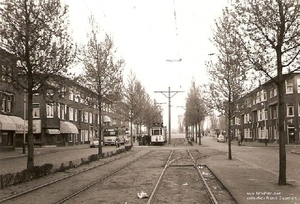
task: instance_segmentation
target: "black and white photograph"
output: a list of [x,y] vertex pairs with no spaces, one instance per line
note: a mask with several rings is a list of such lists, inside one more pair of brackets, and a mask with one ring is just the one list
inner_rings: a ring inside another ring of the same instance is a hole
[[112,204],[201,204],[300,204],[300,0],[82,0],[0,0],[0,204],[61,204],[65,203]]

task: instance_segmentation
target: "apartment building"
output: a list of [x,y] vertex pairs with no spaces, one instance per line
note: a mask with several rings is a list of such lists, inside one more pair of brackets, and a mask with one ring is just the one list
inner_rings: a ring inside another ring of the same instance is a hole
[[[46,146],[44,145],[62,146],[84,144],[88,143],[93,138],[99,136],[99,124],[101,120],[103,125],[113,125],[123,127],[128,127],[128,124],[124,122],[121,118],[112,111],[111,101],[102,100],[102,117],[100,121],[97,97],[96,93],[90,90],[73,80],[63,76],[52,75],[43,83],[44,91],[33,95],[33,136],[35,145]],[[9,70],[15,64],[10,64],[0,59],[1,64],[0,79],[0,99],[1,103],[0,122],[0,150],[14,150],[15,147],[21,147],[24,142],[27,142],[28,121],[27,98],[27,92],[14,89],[8,80],[5,76],[4,72]]]
[[[274,142],[278,142],[279,137],[278,122],[278,100],[277,87],[270,80],[257,88],[240,99],[240,102],[237,104],[235,116],[231,121],[231,125],[233,129],[234,138],[241,134],[243,134],[245,141]],[[286,76],[284,91],[284,106],[285,110],[284,128],[285,140],[287,144],[296,143],[300,143],[300,133],[299,129],[300,125],[300,74],[296,73],[284,74],[285,78]]]

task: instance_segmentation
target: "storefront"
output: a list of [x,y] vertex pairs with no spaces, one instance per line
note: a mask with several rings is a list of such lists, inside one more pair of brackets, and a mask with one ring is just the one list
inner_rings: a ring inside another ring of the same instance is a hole
[[28,131],[28,124],[26,120],[25,122],[22,118],[15,116],[9,116],[15,124],[16,125],[15,140],[15,147],[22,147],[23,143],[26,142],[26,137],[25,137]]
[[11,151],[15,150],[15,139],[16,125],[12,119],[9,116],[5,115],[0,115],[0,151]]
[[60,144],[63,143],[65,144],[65,146],[78,144],[78,133],[79,133],[77,128],[73,123],[65,121],[60,121],[60,129],[61,137],[59,141]]
[[57,141],[60,136],[60,130],[56,129],[46,129],[45,134],[46,132],[46,145],[57,145]]

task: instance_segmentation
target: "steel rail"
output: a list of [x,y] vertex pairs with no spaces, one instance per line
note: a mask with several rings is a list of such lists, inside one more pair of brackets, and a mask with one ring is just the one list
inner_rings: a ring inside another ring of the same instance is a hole
[[173,148],[172,150],[164,167],[162,173],[161,173],[159,178],[155,185],[155,186],[147,202],[147,204],[151,204],[153,200],[155,194],[163,176],[164,175],[167,168],[172,161],[170,161],[171,158],[173,154],[174,150]]
[[197,166],[196,162],[192,154],[189,150],[187,150],[189,154],[189,155],[193,161],[194,165],[194,167],[197,171],[201,179],[204,184],[206,189],[211,201],[212,201],[213,204],[218,204],[218,202],[210,188],[207,183],[201,172]]
[[[6,197],[0,200],[0,203],[2,203],[6,201],[12,200],[16,198],[24,195],[38,190],[51,185],[67,179],[82,173],[84,173],[86,172],[102,166],[104,165],[112,162],[123,158],[127,156],[121,156],[119,157],[118,157],[111,159],[110,160],[95,166],[76,172],[72,174],[70,174],[61,178],[56,179],[54,180],[40,185],[27,190],[13,195],[11,196]],[[129,156],[132,154],[128,155]]]
[[56,204],[60,204],[65,202],[75,197],[81,193],[87,190],[97,184],[103,181],[113,175],[122,170],[130,165],[134,163],[145,156],[151,153],[153,151],[150,151],[146,153],[137,158],[136,159],[129,162],[120,167],[114,171],[104,176],[89,184],[75,192],[64,198],[55,203]]

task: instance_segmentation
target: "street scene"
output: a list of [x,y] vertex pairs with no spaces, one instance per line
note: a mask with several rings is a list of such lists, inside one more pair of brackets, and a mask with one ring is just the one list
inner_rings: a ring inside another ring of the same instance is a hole
[[[289,186],[280,187],[276,186],[278,159],[277,155],[278,145],[265,146],[258,143],[245,143],[239,147],[237,141],[232,141],[233,161],[228,161],[226,153],[228,148],[226,144],[217,142],[215,137],[202,137],[202,146],[196,143],[188,144],[184,134],[174,134],[171,145],[156,146],[140,145],[136,142],[133,148],[128,152],[117,155],[110,158],[124,156],[115,163],[106,161],[106,165],[101,165],[90,172],[83,173],[77,183],[78,188],[83,188],[88,183],[95,182],[100,173],[108,176],[96,185],[78,195],[67,202],[78,203],[86,202],[93,203],[148,203],[152,192],[151,203],[165,202],[170,203],[190,202],[201,203],[208,203],[212,202],[208,197],[206,191],[201,193],[204,184],[197,179],[197,173],[189,174],[188,172],[194,169],[186,157],[188,151],[194,157],[197,167],[201,169],[204,165],[208,167],[221,183],[221,185],[214,183],[210,187],[216,200],[220,203],[253,203],[257,202],[268,203],[299,203],[300,176],[298,171],[300,151],[300,146],[291,145],[287,147],[287,155],[288,167],[287,174]],[[52,174],[37,180],[1,189],[0,203],[19,203],[19,200],[26,199],[30,203],[39,203],[39,199],[44,199],[43,203],[57,203],[60,198],[70,194],[70,191],[63,192],[64,187],[70,185],[65,182],[75,182],[63,180],[56,184],[51,185],[33,193],[27,193],[11,200],[5,200],[11,196],[15,196],[32,188],[36,188],[46,183],[80,171],[104,162],[101,160],[59,173]],[[61,162],[75,161],[79,157],[93,153],[96,149],[80,146],[82,147],[69,147],[62,149],[50,150],[46,147],[42,148],[36,156],[41,166],[45,162],[55,163],[58,156]],[[20,152],[1,154],[1,173],[5,174],[17,169],[10,168],[16,163],[21,163],[27,158]],[[165,160],[174,148],[178,155],[171,158],[163,176],[159,177],[163,170]],[[122,167],[128,158],[132,158],[133,153],[137,161],[144,163],[143,165],[138,163],[133,166]],[[104,147],[105,152],[115,151],[117,147]],[[122,169],[112,176],[109,172],[115,172],[121,165]],[[153,192],[160,178],[161,183],[154,194]],[[51,196],[52,187],[56,192],[56,197]],[[143,191],[146,197],[137,197]],[[205,181],[210,182],[213,177],[208,177]],[[138,159],[143,154],[147,154],[145,158]],[[94,175],[90,178],[82,179],[89,175]],[[262,152],[265,159],[259,158]],[[185,150],[182,155],[180,150]],[[208,174],[201,172],[204,176]]]
[[300,14],[300,2],[296,0],[212,0],[208,1],[160,0],[100,0],[0,0],[0,203],[59,203],[258,203],[300,203]]

